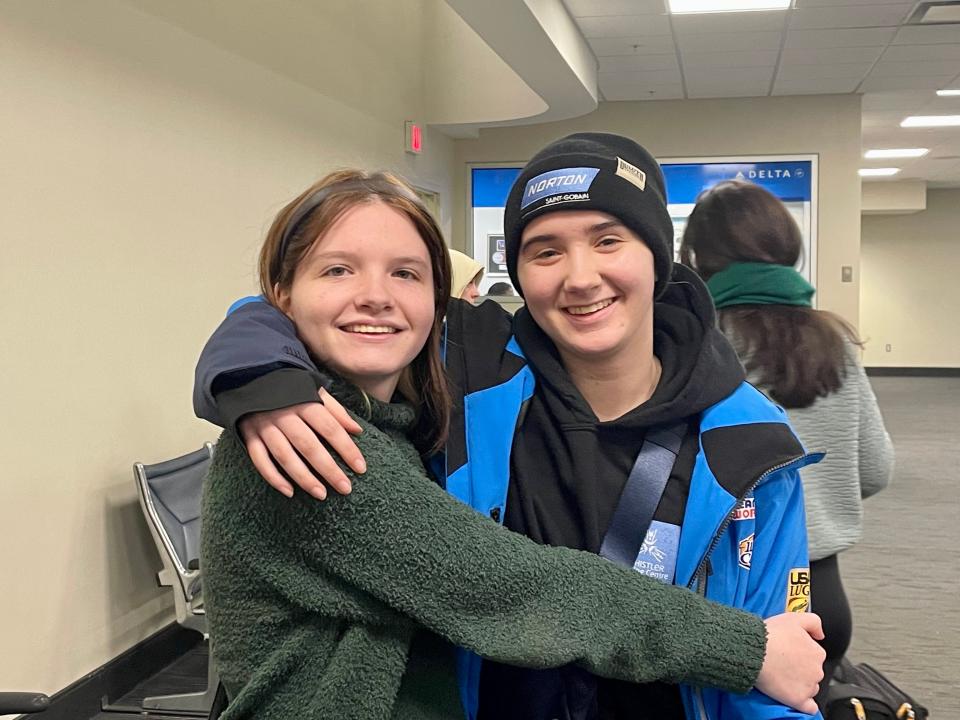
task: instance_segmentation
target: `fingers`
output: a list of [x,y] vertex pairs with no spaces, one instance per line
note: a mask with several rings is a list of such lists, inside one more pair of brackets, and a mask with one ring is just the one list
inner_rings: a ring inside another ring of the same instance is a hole
[[[238,426],[254,465],[269,484],[283,494],[289,497],[293,495],[293,483],[317,499],[326,499],[327,491],[321,480],[341,494],[349,494],[352,488],[350,480],[334,458],[334,452],[356,473],[366,472],[366,463],[347,430],[361,431],[360,427],[332,397],[323,390],[321,395],[329,407],[317,402],[306,403],[270,411],[255,413],[241,419]],[[324,441],[329,444],[330,451],[324,445]]]
[[256,469],[271,487],[287,497],[292,497],[294,491],[292,486],[277,469],[264,444],[259,438],[254,436],[244,440],[247,451]]
[[[799,705],[798,709],[802,712],[811,715],[817,714],[818,710],[818,706],[813,698],[810,698],[805,701]],[[817,693],[815,691],[814,695]]]
[[318,393],[323,406],[327,408],[341,426],[351,434],[360,434],[362,430],[361,426],[352,418],[347,410],[331,395],[324,388],[320,388]]
[[822,624],[820,617],[813,613],[803,613],[799,615],[801,618],[801,625],[815,640],[822,640],[825,636],[823,631]]
[[297,451],[288,439],[290,430],[282,430],[276,425],[271,424],[263,428],[260,433],[260,437],[273,459],[294,483],[303,490],[315,498],[321,500],[326,498],[327,492],[324,486],[303,461]]
[[[361,474],[367,470],[365,460],[344,425],[343,420],[347,421],[360,432],[360,427],[332,397],[327,396],[323,404],[312,404],[302,407],[300,415],[303,419],[353,471]],[[334,478],[327,475],[321,468],[314,466],[328,482],[333,483]],[[297,445],[299,450],[311,449],[316,452],[311,443],[310,447]],[[346,482],[346,476],[338,469],[337,471]],[[317,446],[323,447],[318,441]],[[324,449],[324,455],[329,456]]]
[[320,405],[313,405],[303,410],[299,417],[289,417],[279,421],[273,429],[282,434],[298,455],[304,472],[315,480],[317,475],[340,494],[349,494],[352,488],[350,481],[318,436],[323,433],[334,434],[337,439],[336,444],[330,443],[333,450],[339,453],[344,444],[353,448],[353,453],[359,457],[359,452],[347,434]]

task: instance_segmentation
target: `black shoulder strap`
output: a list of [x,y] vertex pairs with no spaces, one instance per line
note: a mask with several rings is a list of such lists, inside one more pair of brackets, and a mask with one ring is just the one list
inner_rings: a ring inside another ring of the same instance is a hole
[[679,452],[686,429],[686,423],[680,423],[672,426],[648,431],[620,497],[611,522],[602,542],[600,555],[616,563],[629,568],[633,567],[647,532],[663,494]]

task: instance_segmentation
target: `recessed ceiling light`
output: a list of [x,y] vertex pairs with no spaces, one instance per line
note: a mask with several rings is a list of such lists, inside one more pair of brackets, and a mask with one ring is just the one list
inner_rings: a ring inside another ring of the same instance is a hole
[[669,0],[670,12],[675,14],[692,13],[735,12],[773,10],[786,9],[790,7],[792,0]]
[[891,176],[900,172],[900,168],[862,168],[857,171],[861,177],[876,177]]
[[956,126],[960,125],[960,115],[933,115],[931,116],[910,116],[904,119],[899,126],[903,127],[935,127]]
[[929,152],[929,148],[896,148],[892,149],[872,149],[867,151],[863,156],[867,159],[896,158],[912,158],[924,156]]
[[937,90],[936,93],[939,96],[960,96],[960,89],[944,89],[940,90]]

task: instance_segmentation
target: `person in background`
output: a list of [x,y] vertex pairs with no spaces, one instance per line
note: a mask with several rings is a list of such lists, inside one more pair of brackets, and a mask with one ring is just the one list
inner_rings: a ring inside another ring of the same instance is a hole
[[[445,452],[430,457],[430,467],[443,487],[476,510],[544,545],[586,550],[614,564],[779,622],[813,620],[793,597],[805,597],[808,576],[805,523],[798,468],[819,458],[805,453],[781,410],[746,382],[734,349],[719,331],[707,287],[687,268],[673,265],[673,233],[662,173],[650,153],[629,138],[601,133],[578,133],[549,144],[528,163],[510,191],[504,219],[508,271],[526,305],[512,319],[496,302],[473,306],[452,300],[446,314],[445,359],[456,401]],[[332,460],[316,436],[321,435],[350,467],[361,467],[360,454],[308,382],[316,370],[299,341],[266,302],[251,302],[230,314],[208,343],[198,364],[194,400],[199,415],[228,427],[238,426],[256,467],[271,486],[292,495],[291,481],[318,498],[326,493],[311,467],[341,493],[352,485],[323,465]],[[660,718],[779,720],[817,711],[812,699],[823,669],[809,676],[803,650],[813,642],[796,637],[798,695],[787,702],[753,691],[744,695],[672,683],[635,684],[605,677],[580,662],[545,671],[461,653],[464,706],[471,720],[629,719],[642,712]],[[650,650],[672,654],[680,639]]]
[[857,357],[861,344],[854,329],[836,314],[811,308],[814,289],[795,269],[804,248],[799,227],[782,202],[760,186],[737,180],[718,184],[701,195],[690,216],[681,243],[681,261],[696,271],[706,282],[718,311],[719,326],[731,341],[746,367],[748,379],[788,411],[791,421],[803,444],[826,452],[825,460],[802,471],[809,541],[811,606],[823,619],[827,656],[818,703],[822,706],[830,678],[849,645],[852,633],[851,612],[841,580],[837,555],[852,546],[861,536],[863,513],[862,500],[885,488],[893,475],[894,451],[870,383]]
[[487,295],[492,296],[516,296],[512,286],[507,282],[500,281],[491,284],[487,292]]
[[485,269],[479,261],[459,251],[452,249],[448,249],[452,269],[451,290],[451,297],[458,298],[474,304],[480,296],[479,287]]

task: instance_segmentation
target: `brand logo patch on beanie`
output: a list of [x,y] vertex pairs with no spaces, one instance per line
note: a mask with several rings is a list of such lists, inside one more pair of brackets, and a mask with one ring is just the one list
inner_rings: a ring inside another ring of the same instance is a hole
[[646,183],[646,173],[635,166],[627,162],[621,158],[617,156],[618,166],[615,174],[627,180],[644,192]]
[[[524,209],[533,203],[544,198],[560,195],[578,195],[587,193],[596,176],[599,172],[599,168],[581,167],[553,170],[534,177],[526,183],[520,207]],[[567,200],[578,200],[587,199],[586,197],[571,197]]]

